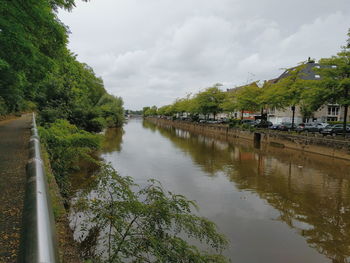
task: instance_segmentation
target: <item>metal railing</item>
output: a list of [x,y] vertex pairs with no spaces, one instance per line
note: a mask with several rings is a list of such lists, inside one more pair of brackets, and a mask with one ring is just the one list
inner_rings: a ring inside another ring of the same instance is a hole
[[57,243],[55,233],[55,226],[46,179],[44,165],[41,157],[40,142],[34,112],[31,132],[32,136],[30,137],[29,148],[29,160],[27,164],[27,178],[25,199],[23,213],[23,227],[21,239],[19,258],[19,263],[59,263],[58,256]]

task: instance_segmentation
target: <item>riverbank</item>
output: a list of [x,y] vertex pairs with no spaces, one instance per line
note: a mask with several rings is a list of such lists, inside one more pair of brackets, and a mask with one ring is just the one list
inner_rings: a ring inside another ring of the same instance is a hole
[[73,239],[73,232],[69,226],[68,214],[64,206],[64,200],[60,193],[60,191],[55,178],[52,172],[48,152],[42,144],[41,148],[43,163],[44,161],[45,172],[47,179],[49,192],[55,221],[57,240],[60,262],[65,263],[78,263],[82,262],[79,257],[78,246],[77,242]]
[[258,145],[269,145],[273,147],[294,149],[295,150],[323,155],[335,158],[350,160],[350,141],[346,140],[339,140],[335,138],[330,138],[318,137],[310,135],[307,136],[295,134],[287,132],[277,132],[269,130],[258,130],[254,131],[244,130],[237,128],[230,128],[226,125],[205,124],[181,121],[176,121],[158,118],[149,117],[146,119],[160,126],[169,126],[209,136],[218,136],[225,140],[241,139],[253,141]]

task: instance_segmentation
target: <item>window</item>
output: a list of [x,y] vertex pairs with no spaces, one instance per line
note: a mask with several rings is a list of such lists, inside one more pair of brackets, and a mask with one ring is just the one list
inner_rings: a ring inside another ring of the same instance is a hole
[[328,106],[328,116],[338,116],[339,114],[339,106]]
[[327,122],[334,121],[338,121],[338,118],[336,117],[327,117]]

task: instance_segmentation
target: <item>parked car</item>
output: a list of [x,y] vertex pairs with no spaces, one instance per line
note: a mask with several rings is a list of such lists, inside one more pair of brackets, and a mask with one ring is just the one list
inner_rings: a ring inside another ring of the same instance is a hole
[[263,120],[256,120],[254,124],[253,125],[254,127],[261,128],[268,128],[274,125],[273,124],[273,123],[269,121]]
[[[329,125],[322,130],[321,132],[324,136],[329,135],[336,136],[334,135],[342,134],[343,132],[343,124],[336,124],[334,125]],[[350,125],[347,125],[346,128],[346,133],[350,133]]]
[[240,123],[245,126],[254,126],[256,122],[254,121],[256,120],[247,119],[243,119],[245,120],[241,120]]
[[207,123],[210,124],[216,124],[219,122],[216,120],[210,119],[212,120],[208,120]]
[[320,130],[319,126],[317,124],[313,123],[303,123],[299,124],[296,128],[296,131],[299,132],[319,132]]
[[220,123],[224,124],[229,123],[229,119],[227,118],[220,118],[218,121],[218,123]]
[[278,129],[281,124],[282,123],[277,123],[279,124],[273,124],[273,125],[269,127],[269,129],[274,130],[278,130]]
[[293,127],[292,128],[292,123],[288,122],[282,122],[278,127],[277,129],[281,131],[289,131],[295,129],[296,125],[295,127],[295,123]]
[[316,124],[318,128],[320,133],[325,127],[327,127],[329,124],[325,122],[320,122],[322,123],[316,123]]

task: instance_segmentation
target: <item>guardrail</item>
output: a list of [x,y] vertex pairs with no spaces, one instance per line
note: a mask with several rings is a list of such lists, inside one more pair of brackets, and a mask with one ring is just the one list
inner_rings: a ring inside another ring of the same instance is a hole
[[55,232],[55,226],[46,179],[44,165],[41,158],[40,141],[36,124],[35,115],[33,112],[33,120],[29,145],[29,160],[27,164],[27,177],[26,190],[23,214],[23,227],[21,239],[19,258],[19,263],[58,263],[58,253]]

